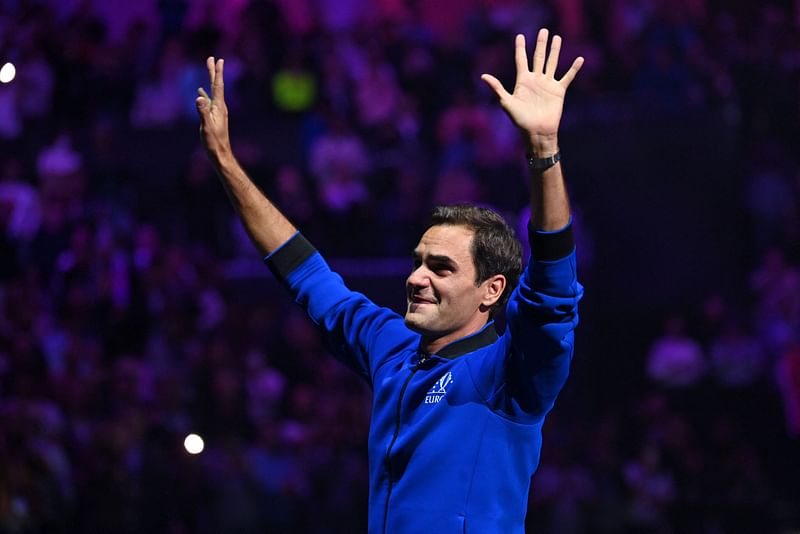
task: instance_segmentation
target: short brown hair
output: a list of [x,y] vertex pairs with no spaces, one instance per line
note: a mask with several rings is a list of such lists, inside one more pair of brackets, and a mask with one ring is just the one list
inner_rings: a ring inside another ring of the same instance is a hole
[[522,271],[522,246],[513,229],[501,215],[488,208],[466,204],[451,205],[435,207],[432,212],[430,226],[445,225],[461,225],[473,230],[474,234],[471,245],[471,253],[476,272],[476,286],[496,274],[502,274],[507,282],[504,292],[492,308],[492,313],[504,305],[517,284]]

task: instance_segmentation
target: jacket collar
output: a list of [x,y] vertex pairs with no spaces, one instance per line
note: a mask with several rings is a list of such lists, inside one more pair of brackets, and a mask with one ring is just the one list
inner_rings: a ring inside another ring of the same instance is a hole
[[449,359],[452,359],[474,351],[491,344],[498,340],[498,336],[494,326],[494,321],[490,321],[479,331],[452,342],[446,345],[433,355]]

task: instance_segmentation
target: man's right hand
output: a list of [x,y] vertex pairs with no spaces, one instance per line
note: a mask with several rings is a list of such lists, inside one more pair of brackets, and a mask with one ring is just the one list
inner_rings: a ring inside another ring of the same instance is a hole
[[211,92],[211,98],[203,88],[198,88],[198,96],[196,100],[197,109],[201,119],[200,132],[204,146],[209,156],[218,169],[225,158],[232,155],[229,136],[228,117],[228,112],[224,97],[224,80],[223,76],[224,60],[209,57],[206,62],[210,80]]
[[258,188],[234,158],[230,144],[227,106],[224,99],[223,60],[210,57],[206,61],[211,87],[211,98],[203,89],[199,87],[196,105],[201,120],[200,129],[201,138],[205,148],[220,177],[226,191],[249,236],[262,255],[271,253],[283,244],[297,232],[295,228]]

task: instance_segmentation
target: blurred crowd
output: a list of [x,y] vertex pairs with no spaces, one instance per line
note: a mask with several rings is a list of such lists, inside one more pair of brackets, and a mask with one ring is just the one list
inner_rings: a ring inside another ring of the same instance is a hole
[[[366,442],[370,409],[369,389],[324,352],[311,324],[268,277],[232,275],[235,259],[254,256],[197,141],[194,102],[197,87],[206,84],[205,56],[223,56],[237,156],[296,224],[330,257],[404,257],[412,248],[432,205],[464,201],[493,205],[524,229],[525,181],[518,135],[478,75],[493,72],[510,88],[513,81],[512,35],[550,26],[564,37],[563,58],[585,55],[586,66],[571,89],[563,128],[582,123],[592,128],[654,117],[716,112],[738,131],[742,176],[730,185],[741,188],[742,226],[744,277],[736,298],[711,292],[699,297],[697,309],[663,309],[663,333],[652,335],[650,352],[639,354],[641,387],[614,406],[602,402],[602,390],[583,413],[553,412],[547,422],[542,462],[531,494],[529,524],[535,532],[771,532],[800,527],[800,276],[800,163],[792,142],[800,133],[800,7],[790,2],[687,0],[379,0],[141,0],[136,2],[0,0],[0,62],[14,62],[18,77],[0,87],[0,533],[117,532],[364,532],[367,491]],[[583,273],[592,273],[591,223],[579,217],[591,198],[575,198]],[[183,438],[192,431],[204,437],[206,450],[194,457],[183,449]],[[595,359],[620,357],[593,346]]]

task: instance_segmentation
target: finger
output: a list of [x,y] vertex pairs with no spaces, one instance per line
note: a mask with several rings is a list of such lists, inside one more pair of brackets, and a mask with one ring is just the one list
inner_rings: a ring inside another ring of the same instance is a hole
[[215,79],[215,69],[214,65],[215,61],[213,56],[207,58],[206,62],[206,66],[208,71],[210,83],[212,87]]
[[202,116],[207,113],[210,109],[211,104],[211,100],[205,90],[201,87],[202,88],[198,88],[198,95],[199,95],[196,99],[196,106],[198,111]]
[[196,99],[196,107],[197,111],[201,118],[205,118],[209,106],[207,98],[199,95]]
[[538,31],[533,58],[533,67],[532,71],[535,73],[542,73],[544,70],[548,36],[549,33],[547,29],[543,28]]
[[224,68],[224,59],[217,59],[215,67],[215,76],[212,85],[212,95],[215,100],[219,100],[220,102],[224,102],[224,78],[223,74]]
[[565,89],[568,88],[583,65],[584,63],[584,58],[580,56],[574,60],[572,65],[559,82],[563,85]]
[[515,59],[517,74],[518,77],[525,73],[529,72],[529,67],[527,55],[525,47],[525,38],[523,34],[517,34],[515,41]]
[[482,74],[481,79],[493,90],[501,101],[511,95],[507,92],[504,88],[499,80],[493,76],[488,74]]
[[550,45],[550,49],[544,73],[549,76],[555,76],[556,69],[558,64],[561,46],[561,37],[558,35],[554,35]]

